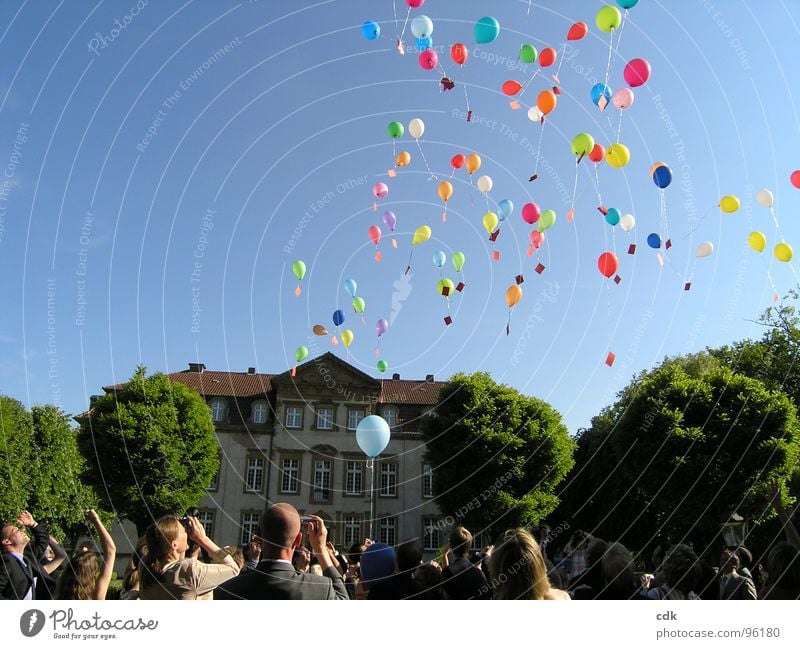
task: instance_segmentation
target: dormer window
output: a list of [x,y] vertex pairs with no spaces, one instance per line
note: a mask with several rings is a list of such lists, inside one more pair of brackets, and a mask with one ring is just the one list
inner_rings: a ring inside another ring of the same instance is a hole
[[227,404],[225,400],[220,398],[211,399],[210,406],[212,415],[212,419],[215,423],[227,421]]
[[258,401],[253,404],[252,409],[252,419],[253,423],[258,424],[265,424],[267,420],[267,404],[262,401]]
[[381,414],[382,418],[386,421],[390,428],[394,428],[397,424],[397,415],[398,417],[397,409],[393,407],[386,407],[381,410]]

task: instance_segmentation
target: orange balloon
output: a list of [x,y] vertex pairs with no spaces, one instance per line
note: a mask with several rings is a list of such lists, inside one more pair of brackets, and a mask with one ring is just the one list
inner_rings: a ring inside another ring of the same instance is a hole
[[479,155],[475,153],[469,155],[466,159],[466,167],[469,174],[471,175],[480,168],[481,164],[481,159]]
[[397,154],[396,159],[396,166],[401,167],[407,166],[411,161],[411,156],[409,152],[405,151],[402,151]]
[[502,91],[505,95],[510,96],[516,95],[522,88],[521,84],[515,80],[509,80],[504,82],[502,86]]
[[438,193],[441,199],[446,202],[452,196],[453,192],[453,187],[451,183],[447,181],[442,181],[438,187]]
[[327,330],[324,326],[318,324],[313,326],[312,330],[315,335],[320,336],[324,336],[328,335],[328,331]]
[[538,95],[537,102],[537,106],[541,112],[545,115],[549,114],[556,106],[557,100],[555,93],[550,90],[544,90]]
[[513,308],[522,298],[523,292],[520,286],[516,284],[514,284],[507,289],[506,296],[506,300],[509,308]]

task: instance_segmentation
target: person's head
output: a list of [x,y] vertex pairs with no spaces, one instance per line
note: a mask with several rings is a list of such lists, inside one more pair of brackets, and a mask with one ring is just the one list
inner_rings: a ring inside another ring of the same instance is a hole
[[396,559],[398,572],[412,575],[414,570],[419,566],[422,560],[423,553],[422,548],[419,542],[415,540],[409,540],[399,545],[396,550]]
[[66,600],[94,600],[96,585],[103,567],[103,560],[99,553],[87,550],[80,551],[80,547],[77,553],[72,557],[60,576],[56,588],[55,599]]
[[308,572],[311,562],[311,552],[305,547],[301,546],[293,551],[292,564],[298,570],[302,572]]
[[360,566],[361,578],[367,588],[372,584],[385,580],[394,574],[395,568],[396,554],[394,549],[390,546],[384,543],[373,543],[364,552],[361,557]]
[[0,539],[3,552],[13,552],[22,553],[30,540],[25,529],[12,524],[5,524],[2,528]]
[[739,559],[739,563],[742,568],[748,568],[752,563],[753,558],[751,553],[747,547],[740,545],[735,550],[736,554]]
[[509,600],[516,599],[543,599],[550,588],[546,565],[540,547],[530,533],[523,529],[508,529],[495,545],[490,558],[490,570],[495,599]]
[[668,550],[663,561],[662,568],[667,585],[671,588],[687,594],[694,589],[702,574],[702,569],[697,556],[690,546],[683,544],[677,544]]
[[600,565],[604,583],[606,587],[617,591],[630,590],[634,582],[634,569],[632,553],[623,545],[619,543],[611,543],[607,548],[601,559]]
[[800,550],[790,543],[783,541],[776,544],[769,553],[767,561],[768,584],[787,590],[797,592],[800,588]]
[[443,580],[441,568],[429,563],[418,565],[414,573],[414,581],[419,586],[422,591],[422,596],[426,599],[443,599],[443,595],[441,585]]
[[242,551],[243,549],[244,558],[247,560],[253,560],[258,561],[260,557],[261,553],[261,542],[258,537],[254,536],[247,545],[243,546]]
[[721,553],[719,561],[720,568],[718,569],[724,574],[731,573],[738,569],[740,564],[738,555],[736,554],[734,550],[724,549]]
[[145,541],[147,548],[147,553],[139,567],[141,585],[159,582],[165,564],[184,558],[188,545],[188,535],[185,528],[176,516],[168,515],[159,519],[148,527],[145,536]]
[[586,562],[588,567],[599,565],[603,557],[609,546],[608,542],[601,539],[595,539],[591,541],[586,550]]
[[293,506],[287,503],[278,503],[267,508],[261,517],[259,537],[262,541],[261,551],[264,558],[273,559],[281,558],[290,559],[293,551],[299,547],[302,542],[301,523],[299,514]]
[[87,552],[99,553],[100,549],[96,542],[91,539],[85,538],[80,541],[75,548],[75,555]]
[[240,571],[244,568],[245,562],[244,555],[243,551],[239,548],[231,547],[226,547],[225,549],[228,554],[233,558],[238,567]]
[[462,526],[457,526],[451,531],[449,539],[450,549],[456,557],[462,557],[466,556],[472,544],[473,538],[471,532]]
[[366,550],[368,546],[362,542],[356,542],[351,545],[347,553],[347,560],[349,564],[355,565],[359,564],[362,554]]

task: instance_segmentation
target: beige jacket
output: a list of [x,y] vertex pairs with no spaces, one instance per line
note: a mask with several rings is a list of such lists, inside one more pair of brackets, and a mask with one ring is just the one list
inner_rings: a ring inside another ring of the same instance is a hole
[[233,559],[223,548],[212,556],[213,564],[203,563],[194,558],[181,560],[169,563],[164,567],[160,581],[142,586],[140,592],[140,600],[158,600],[177,599],[182,600],[213,599],[213,589],[222,583],[238,575],[239,569]]

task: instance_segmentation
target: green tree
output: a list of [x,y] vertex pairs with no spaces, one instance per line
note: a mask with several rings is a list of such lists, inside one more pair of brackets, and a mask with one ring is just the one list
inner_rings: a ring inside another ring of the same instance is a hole
[[218,448],[209,408],[199,394],[159,373],[146,377],[144,367],[139,367],[129,381],[121,387],[96,399],[86,418],[81,420],[80,446],[88,460],[87,481],[94,485],[109,509],[134,522],[142,534],[153,519],[168,512],[181,513],[188,507],[197,505],[219,467]]
[[30,470],[34,442],[32,418],[19,401],[0,395],[0,486],[0,517],[3,522],[13,522],[20,513],[27,508],[32,478]]
[[39,519],[45,521],[48,531],[59,539],[77,540],[78,536],[85,533],[86,527],[83,510],[96,507],[96,496],[92,488],[82,482],[81,478],[86,463],[78,448],[76,430],[70,426],[69,417],[53,405],[33,406],[31,411],[35,449],[35,456],[31,465],[33,481],[28,508],[36,512]]
[[487,373],[456,374],[441,391],[435,414],[422,419],[422,432],[427,447],[426,458],[432,464],[437,502],[444,517],[452,517],[471,529],[496,534],[503,528],[519,525],[535,525],[553,511],[559,502],[554,490],[572,466],[574,445],[558,413],[544,401],[523,395],[512,388],[495,383]]

